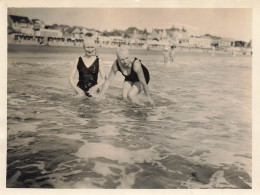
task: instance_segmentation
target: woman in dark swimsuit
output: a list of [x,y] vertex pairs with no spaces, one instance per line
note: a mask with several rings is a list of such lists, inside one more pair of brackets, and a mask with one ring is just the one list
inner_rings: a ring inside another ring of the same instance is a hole
[[124,46],[122,46],[118,48],[117,53],[117,60],[113,63],[109,76],[104,85],[100,95],[100,99],[103,97],[106,91],[109,87],[112,81],[115,76],[117,71],[120,71],[125,78],[123,86],[123,99],[125,100],[129,99],[134,103],[140,104],[137,98],[136,97],[142,90],[143,89],[149,103],[154,104],[153,100],[151,99],[150,94],[148,87],[148,84],[150,79],[149,72],[145,66],[141,63],[141,61],[136,58],[133,59],[129,57],[129,53],[128,49]]
[[[94,44],[94,40],[92,39],[85,39],[84,42],[83,47],[85,51],[85,55],[83,57],[79,57],[75,62],[72,69],[69,80],[71,85],[74,89],[76,92],[78,97],[85,96],[91,97],[92,96],[97,96],[98,91],[100,91],[99,87],[104,83],[105,76],[103,68],[102,63],[98,57],[96,55]],[[79,80],[77,84],[77,86],[74,82],[74,77],[76,73],[77,71],[79,75]],[[100,73],[102,82],[98,83],[97,85],[98,77],[98,73]]]

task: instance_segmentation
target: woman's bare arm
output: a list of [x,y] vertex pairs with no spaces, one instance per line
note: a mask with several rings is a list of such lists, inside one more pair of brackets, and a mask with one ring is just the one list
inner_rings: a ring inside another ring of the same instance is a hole
[[82,93],[83,92],[84,94],[83,90],[82,90],[78,87],[77,86],[74,81],[74,77],[78,70],[77,69],[77,65],[78,61],[76,59],[75,62],[73,64],[70,75],[69,80],[70,83],[73,88],[76,92],[78,94]]
[[99,58],[99,72],[103,83],[104,81],[105,83],[106,77],[106,76],[103,65],[103,63]]
[[117,71],[116,61],[115,61],[112,66],[110,72],[110,73],[107,80],[106,80],[104,85],[103,86],[100,96],[100,98],[102,98],[112,82],[116,74],[116,73],[118,70]]
[[141,66],[141,65],[140,61],[135,61],[134,65],[133,69],[134,67],[134,70],[136,73],[140,82],[141,83],[144,90],[145,94],[147,97],[150,103],[154,104],[153,100],[151,98],[148,86],[146,82],[143,70]]

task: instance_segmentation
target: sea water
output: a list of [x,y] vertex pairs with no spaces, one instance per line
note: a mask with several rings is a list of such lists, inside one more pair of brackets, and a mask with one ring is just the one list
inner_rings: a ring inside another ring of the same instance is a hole
[[[143,51],[134,53],[150,71],[151,78],[149,88],[156,106],[149,106],[130,104],[122,101],[121,92],[123,77],[118,72],[112,85],[108,90],[105,100],[98,102],[91,99],[77,99],[68,79],[73,62],[81,53],[34,53],[22,52],[8,53],[8,76],[7,161],[7,187],[24,188],[82,188],[153,189],[158,188],[162,189],[231,188],[252,188],[252,169],[251,92],[251,57],[245,56],[234,57],[230,56],[184,55],[176,55],[174,64],[164,65],[162,54]],[[116,56],[114,52],[104,52],[100,51],[99,55],[107,75]]]

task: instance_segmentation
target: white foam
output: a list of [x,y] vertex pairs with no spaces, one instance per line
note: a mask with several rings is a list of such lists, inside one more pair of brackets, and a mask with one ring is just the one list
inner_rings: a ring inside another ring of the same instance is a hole
[[118,130],[117,128],[116,130],[116,127],[112,125],[104,125],[106,126],[102,126],[96,129],[95,128],[95,133],[99,134],[97,135],[106,136],[115,136],[120,134]]
[[59,136],[57,137],[63,138],[77,140],[81,140],[82,138],[83,137],[79,134],[73,133],[75,134],[59,134],[61,133],[55,135]]
[[90,158],[96,158],[101,157],[121,163],[127,163],[132,164],[137,163],[141,163],[145,161],[152,161],[158,159],[159,159],[159,153],[155,150],[155,146],[152,147],[147,149],[137,150],[131,151],[124,148],[119,148],[109,144],[101,143],[90,143],[86,142],[78,151],[76,154],[79,157],[83,158],[87,160]]
[[120,186],[117,187],[117,189],[127,189],[131,188],[131,187],[135,182],[135,175],[138,173],[131,173],[126,175],[124,172],[120,181]]
[[93,171],[97,172],[95,173],[101,173],[99,174],[106,175],[113,174],[113,173],[109,168],[109,164],[108,166],[103,163],[97,162],[95,162],[95,167],[94,165]]

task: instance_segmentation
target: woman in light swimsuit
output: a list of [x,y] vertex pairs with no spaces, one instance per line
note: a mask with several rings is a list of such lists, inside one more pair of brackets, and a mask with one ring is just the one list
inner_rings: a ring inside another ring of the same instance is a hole
[[[77,94],[78,97],[86,96],[90,97],[95,96],[99,96],[97,95],[100,91],[100,87],[104,82],[106,77],[103,68],[102,61],[96,55],[96,50],[94,46],[95,43],[93,39],[89,38],[84,40],[83,46],[85,53],[85,55],[76,59],[72,68],[71,73],[69,79],[71,85]],[[74,77],[77,72],[79,76],[77,86],[74,82]],[[102,80],[99,84],[97,83],[98,79],[98,73],[100,73],[101,79]]]
[[151,98],[150,93],[148,88],[148,84],[150,79],[149,71],[147,69],[141,62],[141,61],[136,58],[132,58],[129,56],[129,52],[127,48],[124,46],[122,46],[118,48],[117,53],[117,59],[113,64],[109,75],[103,87],[100,96],[100,100],[104,95],[106,91],[109,87],[115,76],[118,70],[119,71],[120,71],[125,78],[123,85],[123,98],[124,100],[128,100],[128,98],[131,102],[139,104],[139,102],[137,98],[136,97],[142,90],[143,89],[149,103],[154,104],[153,100]]
[[165,63],[167,65],[169,63],[170,57],[169,47],[167,46],[166,45],[163,49],[164,65]]

